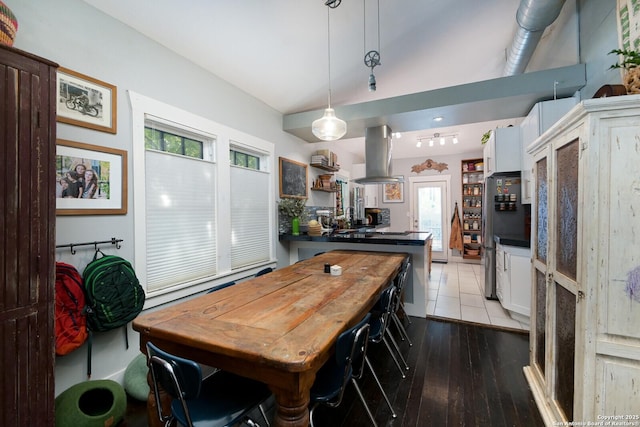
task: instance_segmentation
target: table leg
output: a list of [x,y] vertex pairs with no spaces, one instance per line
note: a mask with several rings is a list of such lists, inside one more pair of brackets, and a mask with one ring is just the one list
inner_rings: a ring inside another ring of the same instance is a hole
[[271,387],[273,393],[276,401],[276,408],[274,422],[274,427],[305,427],[309,426],[309,389],[302,393],[298,394],[288,391]]

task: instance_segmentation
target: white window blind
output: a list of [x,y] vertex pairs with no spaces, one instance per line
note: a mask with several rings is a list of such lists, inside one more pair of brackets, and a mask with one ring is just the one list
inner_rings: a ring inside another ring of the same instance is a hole
[[216,245],[216,181],[216,164],[206,161],[146,150],[146,184],[147,286],[148,292],[158,290],[206,277],[215,275],[217,270]]
[[269,192],[269,184],[270,174],[247,168],[231,166],[231,193],[230,197],[231,209],[231,265],[232,269],[270,260]]

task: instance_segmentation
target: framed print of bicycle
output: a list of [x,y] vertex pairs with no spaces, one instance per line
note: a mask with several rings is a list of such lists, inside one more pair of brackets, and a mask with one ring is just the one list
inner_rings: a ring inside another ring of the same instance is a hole
[[117,134],[117,90],[115,86],[65,68],[60,67],[57,72],[57,121],[100,131]]

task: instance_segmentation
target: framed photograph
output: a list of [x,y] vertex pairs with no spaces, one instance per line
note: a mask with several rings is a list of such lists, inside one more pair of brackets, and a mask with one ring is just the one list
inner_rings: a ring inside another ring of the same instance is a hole
[[396,183],[387,183],[383,184],[383,203],[403,203],[403,182],[398,182]]
[[117,134],[117,90],[115,86],[62,67],[57,70],[57,121],[100,131]]
[[127,214],[127,151],[97,146],[84,143],[58,139],[56,149],[56,215],[94,215]]
[[298,162],[281,157],[279,157],[279,192],[280,198],[308,198],[308,188],[307,184],[308,180],[308,172],[306,164]]

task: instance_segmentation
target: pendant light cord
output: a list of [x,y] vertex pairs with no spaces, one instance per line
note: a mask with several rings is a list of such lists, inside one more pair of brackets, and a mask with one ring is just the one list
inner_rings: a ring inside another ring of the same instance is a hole
[[328,108],[331,108],[331,61],[330,32],[330,7],[327,7],[327,17],[328,51]]
[[[366,0],[363,0],[363,18],[364,16],[363,23],[363,48],[365,54],[367,53],[366,42]],[[377,51],[380,52],[380,5],[379,0],[377,2]]]

